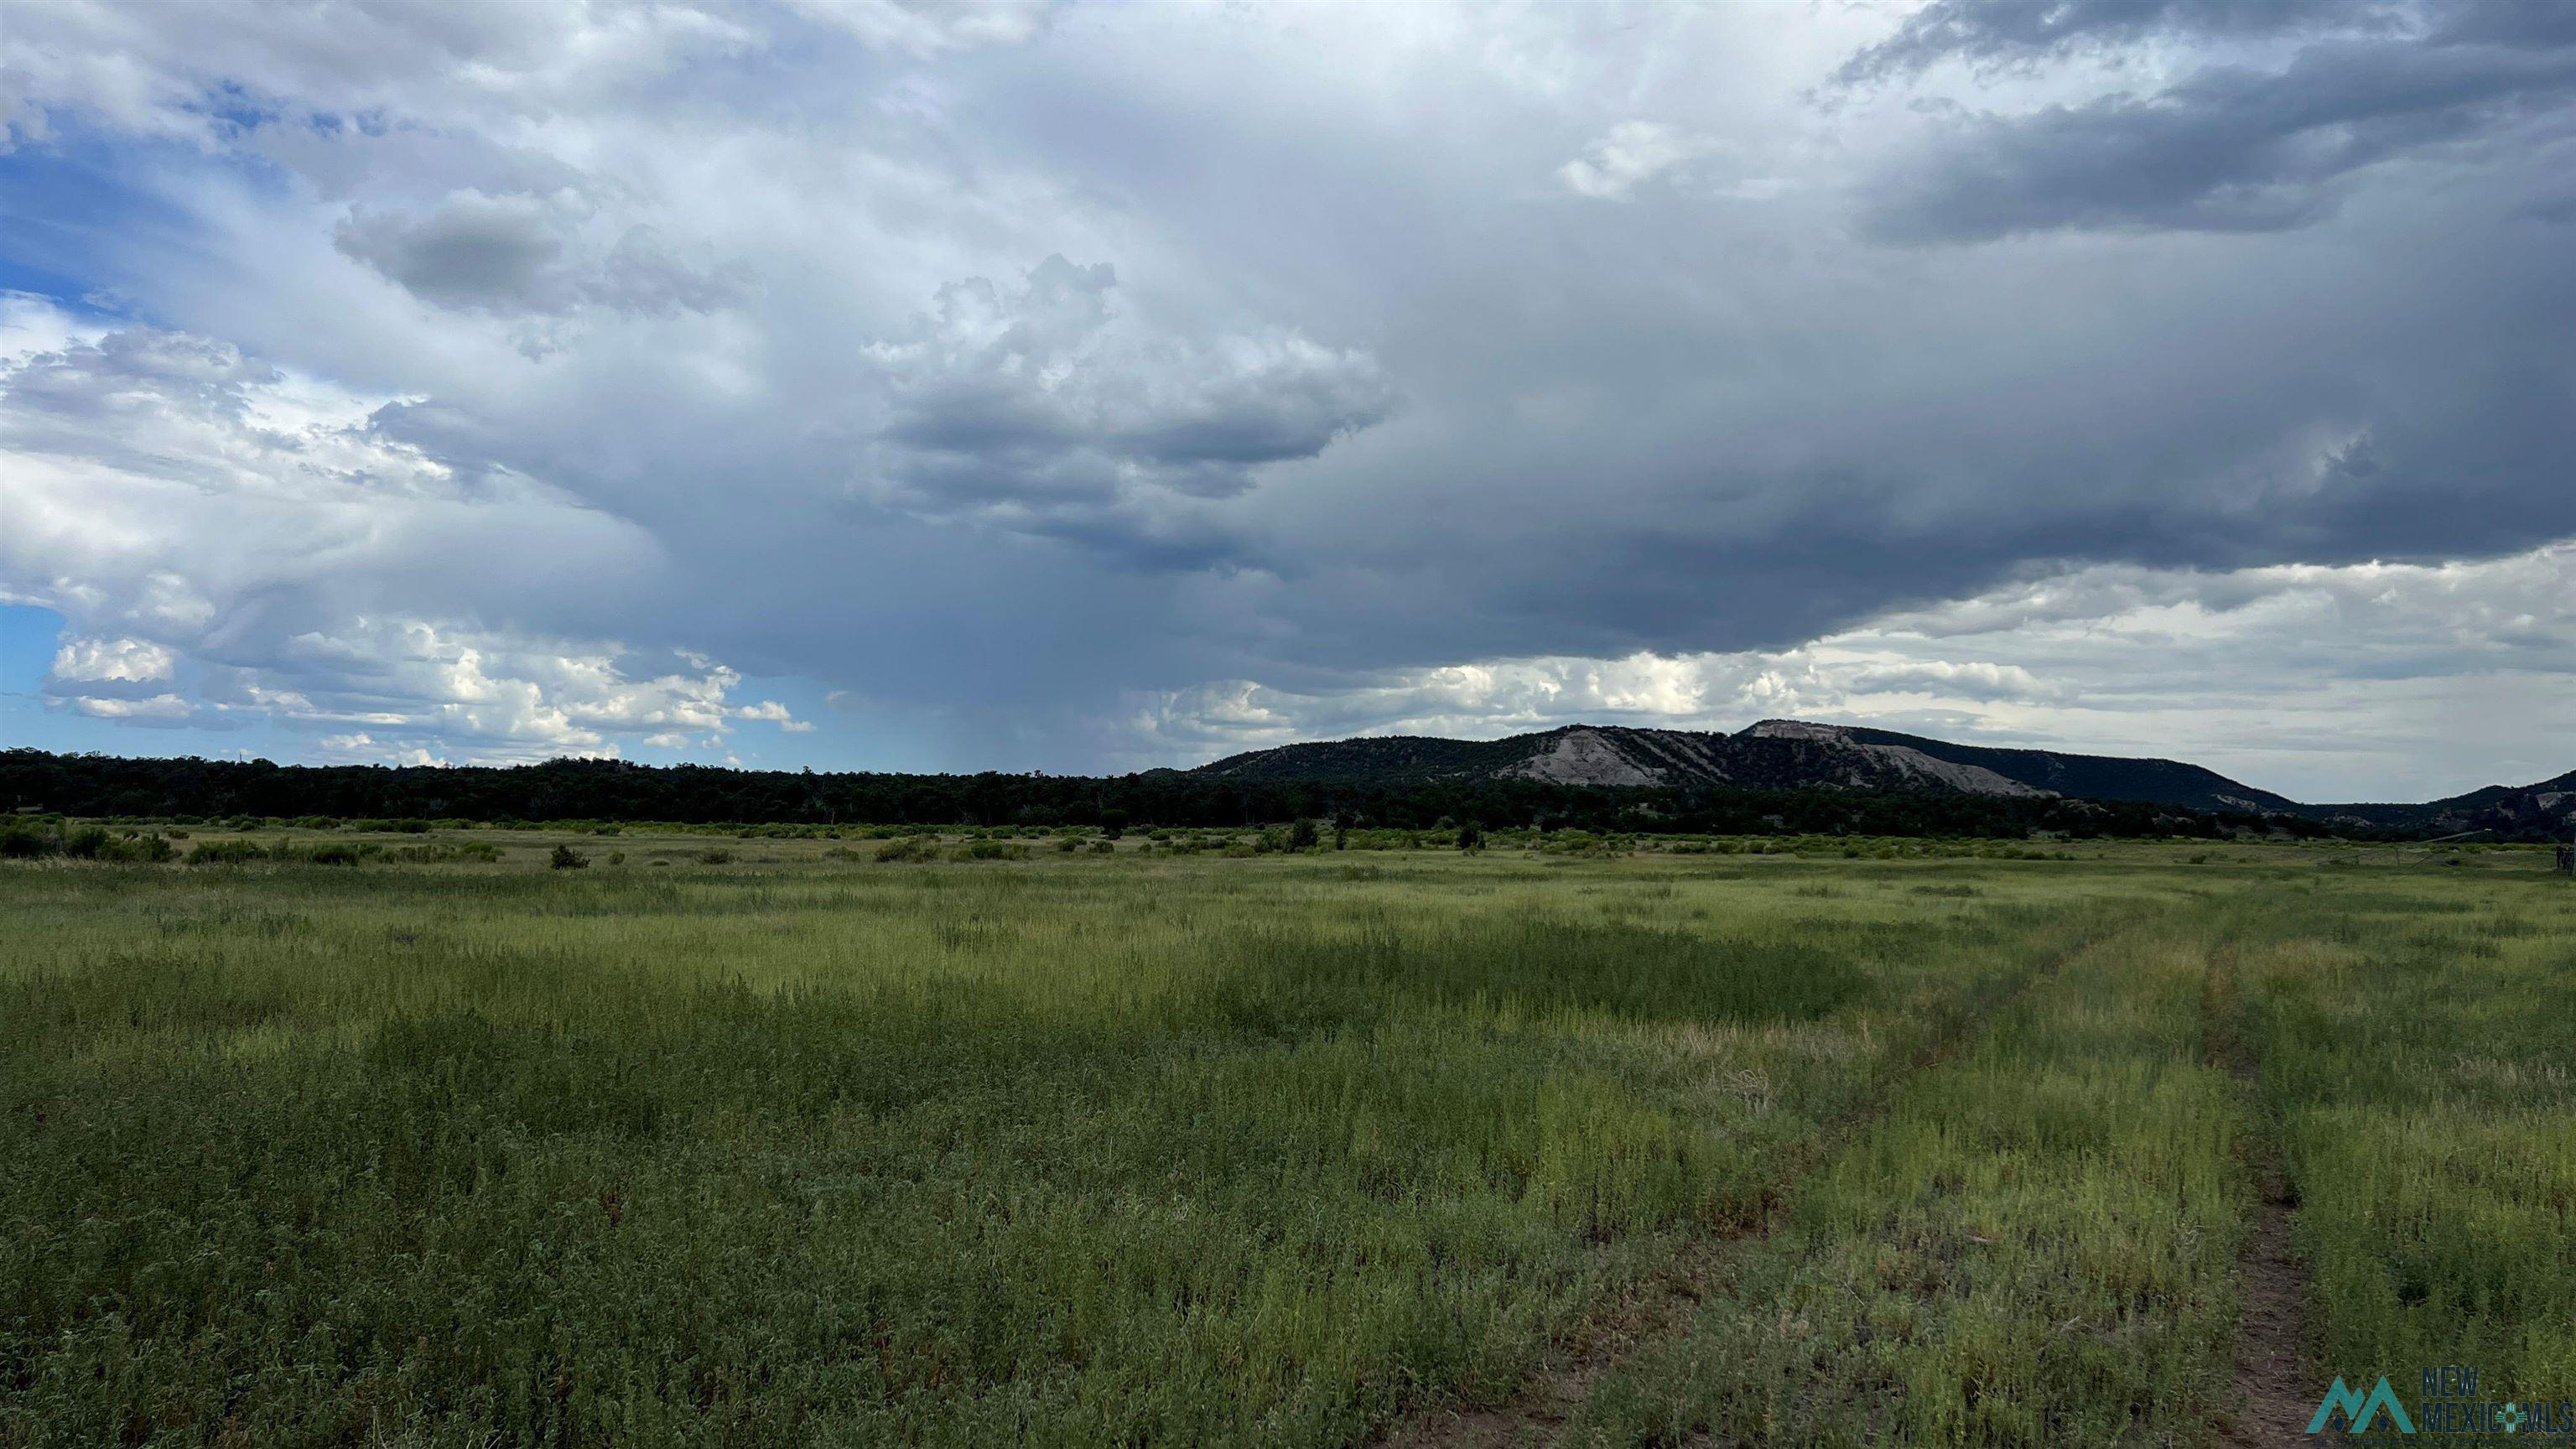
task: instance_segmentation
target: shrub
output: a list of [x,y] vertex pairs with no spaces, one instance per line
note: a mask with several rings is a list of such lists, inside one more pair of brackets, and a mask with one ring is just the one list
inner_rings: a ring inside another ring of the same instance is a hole
[[953,858],[962,861],[1004,860],[1028,859],[1031,853],[1027,846],[986,839],[972,840],[955,852]]
[[1082,842],[1079,838],[1072,836],[1060,837],[1057,843],[1057,849],[1063,853],[1070,853],[1076,851],[1082,847]]
[[1319,844],[1319,833],[1314,821],[1301,818],[1294,823],[1288,838],[1287,849],[1296,852],[1313,849]]
[[53,832],[34,825],[14,822],[0,828],[0,858],[35,858],[55,853],[62,846],[59,837]]
[[110,845],[111,835],[104,827],[93,825],[73,831],[63,838],[62,853],[72,858],[95,859]]
[[354,866],[361,863],[366,853],[355,845],[339,843],[324,843],[312,847],[306,859],[317,865],[343,865]]
[[166,863],[176,856],[176,849],[160,834],[154,833],[133,838],[109,841],[99,852],[99,859],[121,863]]
[[730,864],[735,858],[731,850],[720,847],[710,847],[699,852],[696,858],[700,863],[710,865]]
[[549,857],[549,868],[557,870],[586,868],[589,862],[587,857],[567,844],[557,844]]
[[1472,852],[1482,850],[1484,843],[1484,834],[1480,823],[1471,820],[1458,828],[1456,846],[1460,852]]
[[429,843],[394,848],[389,852],[390,858],[407,863],[443,863],[455,861],[496,862],[500,859],[500,850],[489,842],[472,841],[456,843]]
[[1117,847],[1111,840],[1095,840],[1090,847],[1091,852],[1095,854],[1115,854]]
[[608,863],[612,865],[622,865],[626,858],[625,853],[621,850],[613,850],[608,857]]
[[201,842],[195,845],[185,858],[188,865],[238,864],[265,858],[267,853],[255,842],[244,839],[226,839]]
[[931,838],[917,835],[904,835],[888,841],[878,847],[874,855],[878,862],[911,862],[932,859],[934,853]]

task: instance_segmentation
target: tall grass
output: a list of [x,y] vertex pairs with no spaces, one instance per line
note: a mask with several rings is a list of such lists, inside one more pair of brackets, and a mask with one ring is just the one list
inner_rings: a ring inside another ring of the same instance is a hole
[[1674,1443],[1702,1433],[1759,1444],[2041,1445],[2190,1442],[2223,1388],[2235,1308],[2228,1281],[2243,1193],[2230,1172],[2240,1110],[2225,1074],[2203,1064],[2198,1017],[2204,958],[2167,928],[2139,927],[2083,951],[2003,1013],[1972,1054],[1908,1084],[1889,1113],[1801,1191],[1790,1226],[1743,1253],[1737,1288],[1706,1303],[1691,1333],[1651,1352],[1595,1393],[1574,1438],[1583,1443]]
[[2276,916],[2247,947],[2265,1034],[2264,1087],[2284,1123],[2292,1172],[2301,1195],[2298,1241],[2313,1265],[2325,1322],[2320,1350],[2329,1368],[2347,1376],[2387,1374],[2410,1386],[2423,1365],[2473,1365],[2493,1399],[2576,1399],[2576,1044],[2576,892],[2546,878],[2462,882],[2421,874],[2336,882],[2285,919]]
[[0,1438],[14,1442],[475,1443],[1343,1443],[1427,1395],[1499,1393],[1603,1294],[1655,1264],[1676,1236],[1752,1211],[1797,1145],[2069,928],[2074,898],[1816,901],[1769,876],[1443,859],[1394,863],[1366,881],[1300,860],[1092,863],[1049,855],[1001,864],[629,869],[30,867],[0,877],[14,929],[1,949],[0,1173]]
[[[2569,900],[2505,853],[2437,873],[2245,845],[2197,866],[2164,847],[2089,846],[2091,860],[1407,852],[1330,856],[1056,852],[969,861],[934,843],[882,862],[823,840],[630,839],[639,860],[551,872],[545,832],[522,832],[490,860],[380,853],[356,870],[274,855],[218,867],[16,859],[0,882],[0,1444],[1352,1444],[1417,1404],[1506,1401],[1531,1368],[1688,1240],[1773,1221],[1686,1338],[1608,1380],[1577,1427],[1591,1439],[1964,1444],[2191,1441],[2224,1399],[2232,1255],[2252,1198],[2238,1141],[2277,1130],[2298,1181],[2321,1365],[2353,1377],[2461,1361],[2534,1393],[2571,1383]],[[2207,1063],[2202,986],[2228,970],[2262,1063],[2255,1091]]]

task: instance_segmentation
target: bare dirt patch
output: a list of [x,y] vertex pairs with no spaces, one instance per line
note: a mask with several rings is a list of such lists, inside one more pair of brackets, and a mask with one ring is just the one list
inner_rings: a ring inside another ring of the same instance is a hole
[[[2218,1442],[2236,1449],[2311,1443],[2304,1431],[2315,1406],[2317,1381],[2302,1346],[2309,1285],[2307,1272],[2292,1248],[2291,1216],[2298,1203],[2270,1127],[2258,1116],[2239,1149],[2243,1164],[2258,1188],[2252,1221],[2237,1256],[2236,1276],[2241,1305],[2234,1351],[2232,1404],[2224,1407],[2217,1425]],[[2204,994],[2205,1036],[2211,1061],[2230,1070],[2249,1087],[2257,1080],[2260,1059],[2235,1024],[2236,990],[2229,963],[2213,960]]]

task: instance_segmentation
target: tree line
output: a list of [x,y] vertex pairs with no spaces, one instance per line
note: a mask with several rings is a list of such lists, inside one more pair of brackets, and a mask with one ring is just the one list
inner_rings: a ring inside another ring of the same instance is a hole
[[551,820],[843,824],[1244,827],[1311,819],[1415,830],[1473,821],[1489,827],[1723,834],[1815,834],[2019,838],[2040,830],[2077,836],[2221,836],[2253,827],[2324,836],[2328,827],[2292,817],[2223,814],[2135,802],[1826,789],[1754,790],[1712,786],[1606,787],[1519,780],[1342,783],[1233,780],[1165,769],[1114,777],[1007,774],[817,773],[567,759],[516,767],[306,766],[190,757],[150,759],[13,749],[0,752],[0,792],[16,809],[85,817],[321,817],[495,822]]

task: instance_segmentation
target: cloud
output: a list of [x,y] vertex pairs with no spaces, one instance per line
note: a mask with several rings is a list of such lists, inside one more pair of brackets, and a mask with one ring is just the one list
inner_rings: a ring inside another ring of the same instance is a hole
[[81,714],[125,724],[163,727],[192,722],[198,717],[195,708],[182,698],[170,693],[132,698],[120,698],[85,695],[70,696],[65,703]]
[[784,733],[811,733],[815,727],[812,722],[795,719],[786,705],[773,699],[749,705],[732,708],[726,712],[734,719],[766,721],[777,724]]
[[542,597],[551,565],[567,556],[649,569],[654,551],[648,540],[538,482],[476,460],[439,457],[384,435],[372,418],[380,402],[287,374],[230,346],[183,333],[129,326],[59,349],[0,359],[0,440],[11,478],[11,526],[0,540],[0,561],[17,593],[96,627],[152,642],[179,628],[229,638],[322,602],[394,593],[470,615],[505,587]]
[[61,643],[48,677],[61,682],[89,684],[133,684],[166,681],[173,677],[174,654],[163,646],[136,639],[70,639]]
[[[626,527],[508,471],[434,456],[382,434],[367,399],[296,378],[225,345],[183,334],[129,327],[88,336],[61,321],[24,332],[68,345],[0,358],[0,448],[9,477],[9,528],[0,531],[0,569],[13,600],[54,609],[71,621],[43,688],[57,706],[118,723],[229,728],[256,720],[298,728],[358,724],[387,751],[450,746],[477,760],[614,752],[620,739],[678,728],[724,734],[737,673],[702,657],[532,631],[495,607],[514,599],[542,611],[562,559],[651,571],[656,551]],[[765,704],[740,717],[787,721],[783,707]]]
[[11,128],[38,138],[51,134],[53,116],[68,112],[136,134],[215,145],[271,121],[301,121],[315,112],[352,116],[389,109],[450,119],[484,111],[537,115],[582,95],[643,84],[695,56],[738,52],[761,41],[762,33],[706,5],[631,3],[459,7],[434,0],[379,0],[335,12],[293,7],[226,17],[184,10],[147,14],[65,0],[27,0],[10,8],[8,116]]
[[[719,752],[748,738],[820,764],[1076,770],[1185,757],[1200,727],[1137,703],[1259,680],[1236,734],[1412,718],[1470,730],[1696,689],[1710,714],[1843,707],[2078,736],[2109,639],[2040,658],[2020,635],[1826,659],[1822,642],[1943,601],[2014,609],[2020,580],[2102,592],[2269,568],[2510,559],[2572,534],[2576,291],[2563,225],[2576,105],[2560,82],[2566,7],[2422,0],[2366,12],[2197,0],[1793,7],[954,7],[735,0],[461,7],[410,0],[226,14],[19,0],[4,35],[6,258],[50,299],[0,301],[0,592],[62,613],[70,638],[168,648],[169,683],[54,680],[47,729],[113,748],[122,728],[70,702],[176,697],[205,722],[284,719],[285,747],[329,735],[437,757],[561,747]],[[865,706],[786,720],[625,726],[572,718],[585,678],[710,680],[725,667],[724,708],[840,694]],[[452,721],[432,706],[465,646],[497,693]],[[372,649],[396,660],[398,728],[364,720]],[[2272,668],[2251,648],[2212,657],[2211,670]],[[348,655],[298,655],[305,637],[354,641]],[[1627,661],[1725,660],[1718,673]]]
[[530,313],[561,315],[592,306],[645,317],[712,309],[736,301],[739,289],[724,279],[692,269],[669,253],[650,226],[630,225],[603,248],[580,241],[581,215],[563,199],[460,192],[425,213],[356,209],[334,230],[335,247],[433,306],[511,315]]
[[702,656],[656,655],[611,642],[552,639],[410,619],[361,619],[336,632],[297,634],[265,659],[210,666],[204,695],[214,710],[250,714],[295,729],[364,726],[335,737],[344,753],[360,744],[386,759],[425,749],[475,763],[619,754],[622,745],[696,732],[722,737],[731,718],[783,719],[785,713],[730,707],[725,700],[741,675]]
[[638,650],[610,641],[560,639],[416,619],[359,618],[332,632],[310,632],[275,641],[204,643],[191,655],[169,645],[124,640],[120,660],[100,670],[98,650],[67,645],[45,687],[57,706],[118,723],[224,729],[260,724],[311,734],[314,759],[517,763],[567,756],[616,756],[632,745],[682,750],[720,745],[736,720],[767,720],[792,733],[811,728],[773,700],[740,707],[727,702],[741,675],[702,656]]
[[1006,45],[1024,43],[1042,32],[1052,17],[1053,0],[788,0],[797,12],[881,48],[899,48],[924,55],[985,45]]
[[[2281,230],[2314,224],[2340,207],[2355,173],[2438,148],[2470,148],[2535,123],[2553,130],[2576,95],[2576,27],[2512,23],[2493,7],[2453,5],[2428,26],[2388,34],[2388,11],[2340,11],[2359,33],[2326,36],[2298,45],[2286,65],[2209,64],[2150,94],[2121,93],[2014,114],[1981,113],[1956,120],[1884,173],[1867,221],[1875,236],[1899,242],[1970,242],[2051,229]],[[1987,55],[2045,53],[2075,38],[2131,38],[2152,29],[2216,25],[2293,35],[2322,19],[2318,11],[2218,4],[2029,6],[1944,4],[1919,13],[1892,42],[1902,66],[1882,46],[1853,62],[1874,71],[1908,68],[1936,43],[1941,51]]]
[[1366,354],[1319,345],[1292,331],[1270,328],[1198,340],[1145,328],[1112,307],[1116,276],[1108,264],[1077,266],[1054,254],[1029,271],[1025,287],[1007,292],[978,276],[940,287],[933,313],[917,317],[903,338],[870,343],[865,354],[890,385],[890,417],[878,434],[873,483],[881,499],[931,516],[966,515],[1037,530],[1074,528],[1106,511],[1153,507],[1157,493],[1205,499],[1240,495],[1261,465],[1314,457],[1344,435],[1376,425],[1393,409],[1393,390]]
[[2160,38],[2253,38],[2322,33],[2367,33],[2393,27],[2404,8],[2386,0],[1933,0],[1907,17],[1893,36],[1862,49],[1843,65],[1836,78],[1847,84],[1918,72],[1941,61],[1955,59],[1976,63],[2031,62],[2091,48],[2114,47]]
[[1950,701],[1990,702],[2008,700],[2067,702],[2072,692],[2046,682],[2024,666],[1983,661],[1952,661],[1933,659],[1898,664],[1864,665],[1849,672],[1846,685],[1857,695],[1924,695]]
[[1591,144],[1582,155],[1558,168],[1558,179],[1575,194],[1596,199],[1624,200],[1641,184],[1708,153],[1707,140],[1655,121],[1632,120],[1619,123]]

